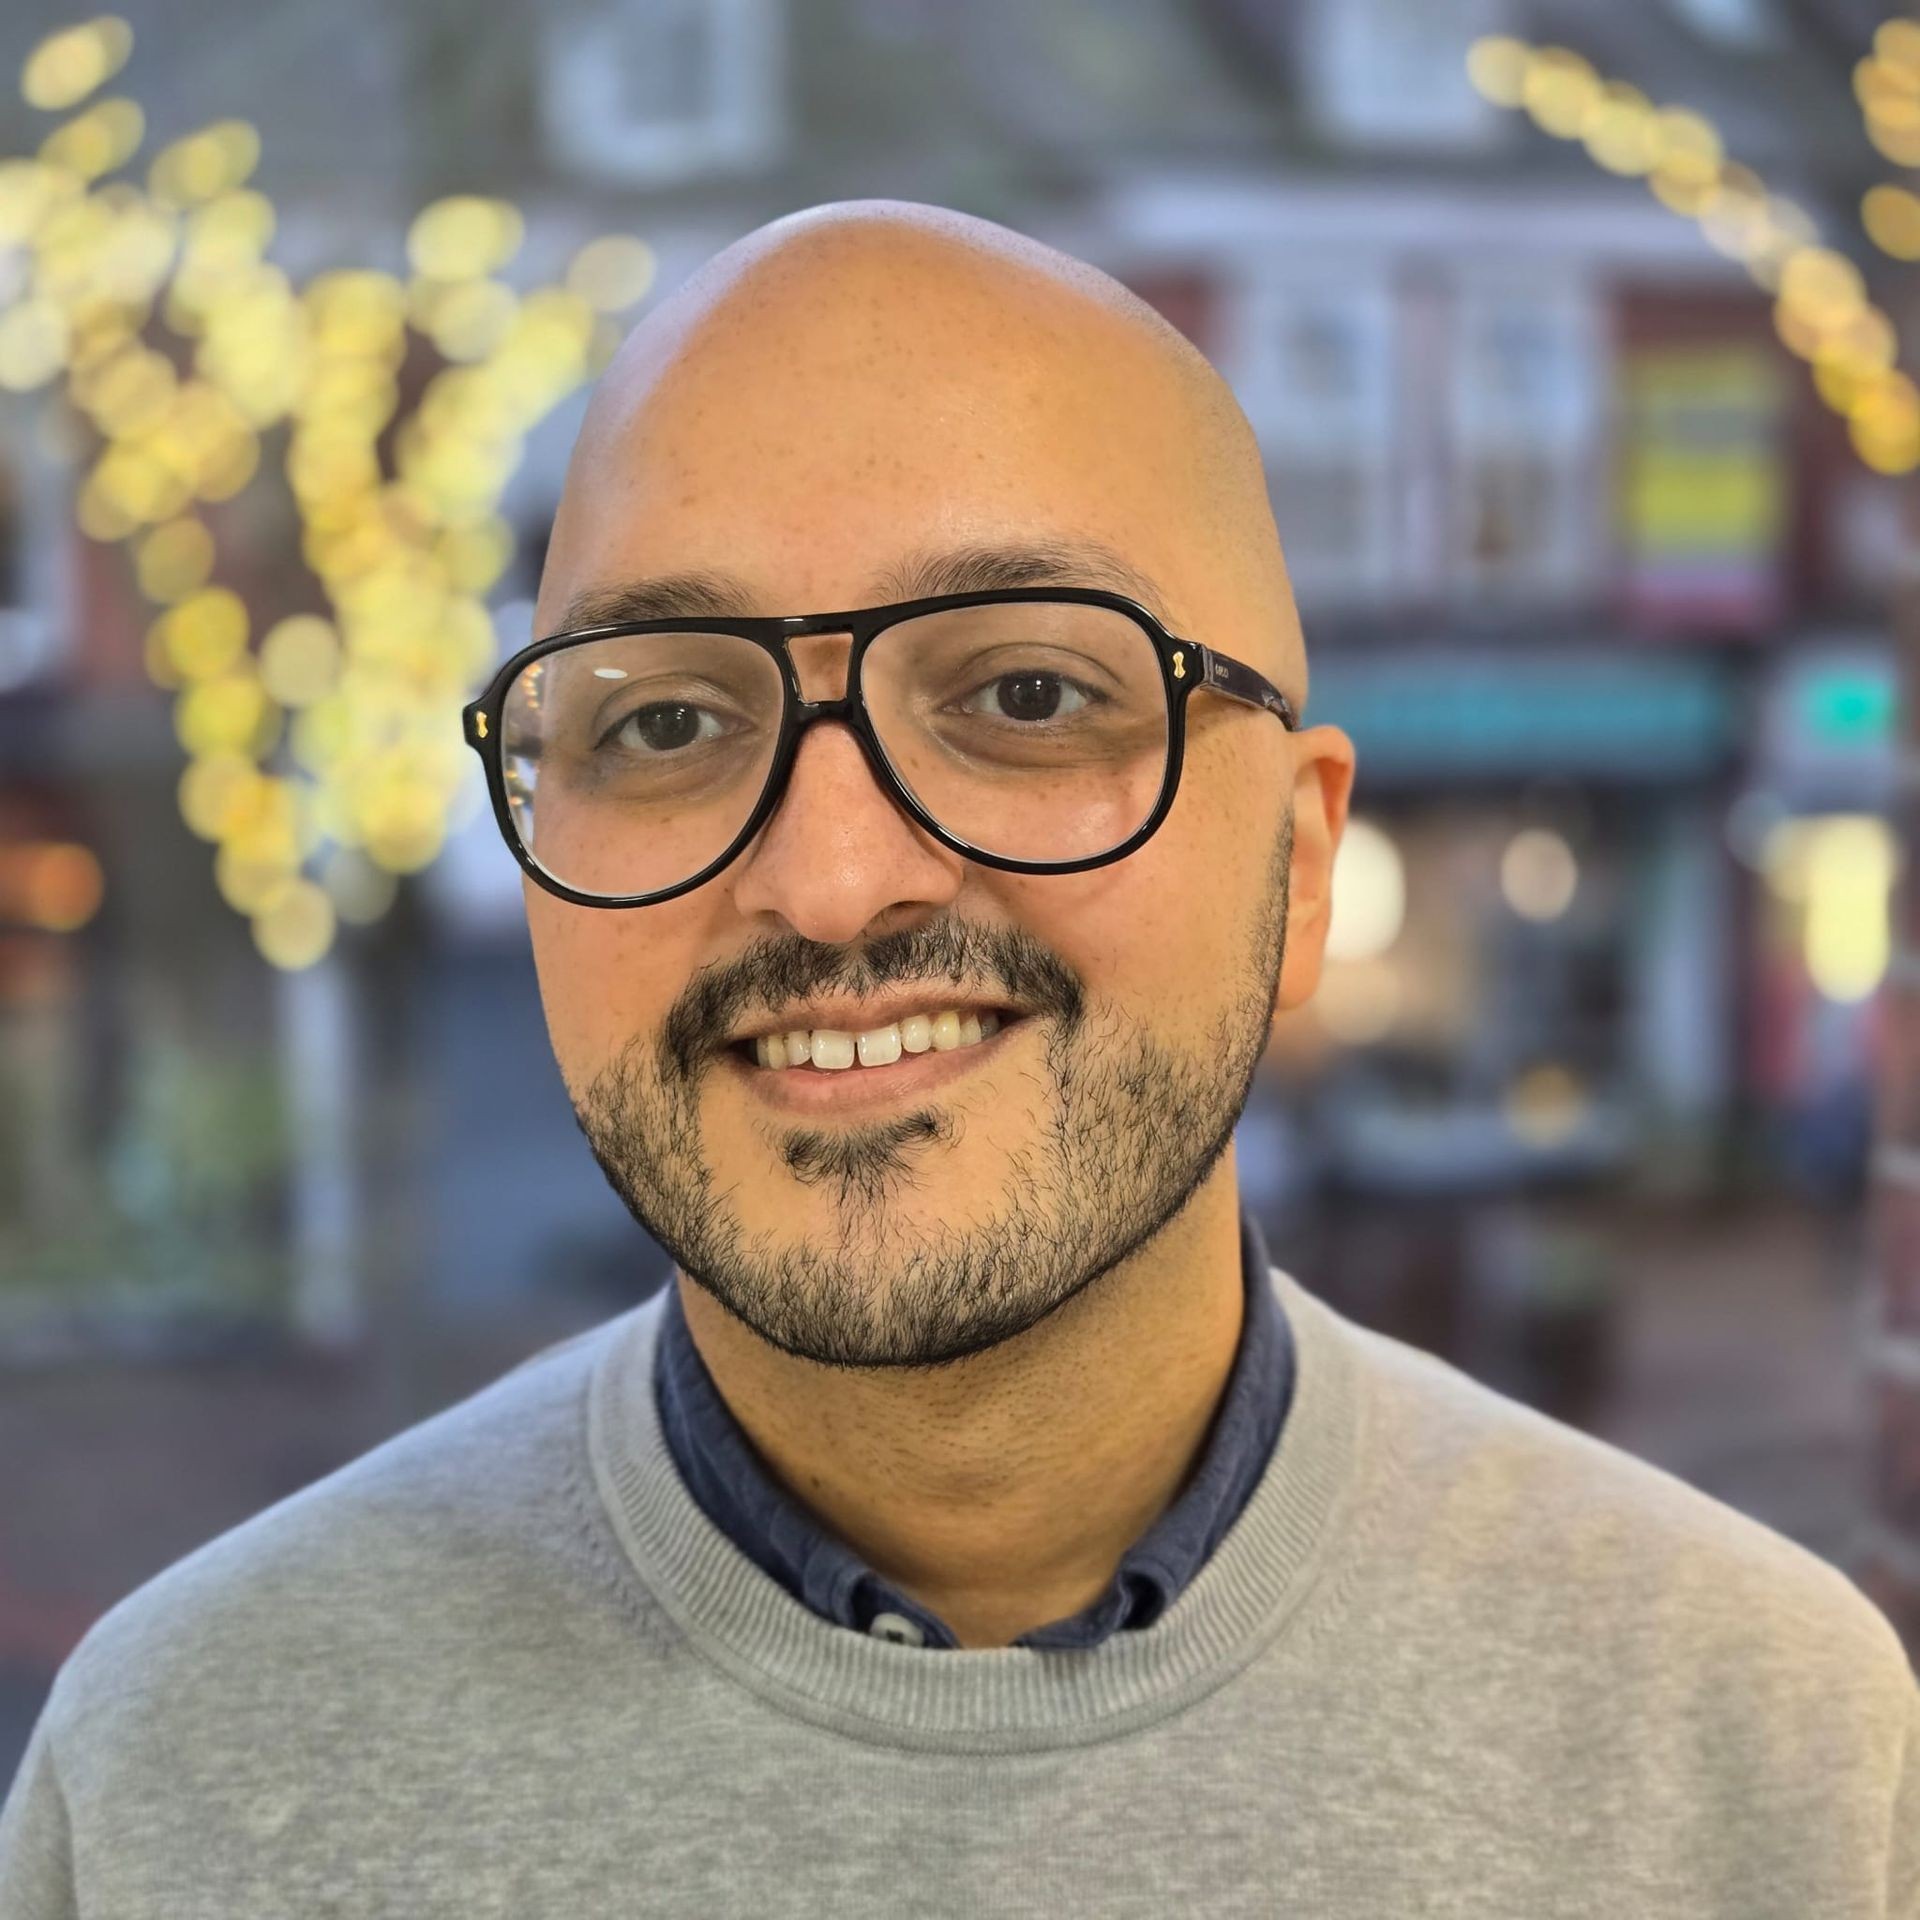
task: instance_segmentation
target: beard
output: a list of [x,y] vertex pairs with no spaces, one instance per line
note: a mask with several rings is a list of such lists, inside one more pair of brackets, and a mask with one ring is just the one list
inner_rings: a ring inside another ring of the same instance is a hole
[[[1226,993],[1201,1054],[1171,1045],[1116,1009],[1092,1005],[1077,975],[1025,932],[946,919],[876,938],[860,955],[797,937],[766,942],[689,988],[650,1047],[631,1042],[573,1101],[576,1120],[614,1193],[692,1281],[775,1348],[821,1364],[854,1369],[941,1367],[1018,1337],[1152,1240],[1183,1208],[1230,1144],[1267,1042],[1284,953],[1293,834],[1288,808],[1242,953],[1217,973]],[[1044,1122],[1036,1138],[1006,1150],[1000,1211],[937,1224],[901,1218],[897,1197],[922,1186],[924,1155],[952,1146],[966,1121],[946,1104],[859,1126],[777,1128],[771,1139],[785,1176],[830,1195],[836,1231],[806,1237],[749,1236],[704,1152],[698,1094],[738,1010],[777,1007],[823,989],[869,995],[891,984],[943,979],[975,989],[992,978],[1044,1028]]]

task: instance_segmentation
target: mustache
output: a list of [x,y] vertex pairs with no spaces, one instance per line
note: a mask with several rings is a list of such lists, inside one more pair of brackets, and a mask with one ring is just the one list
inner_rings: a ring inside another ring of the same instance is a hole
[[704,1062],[721,1052],[744,1013],[773,1011],[796,1000],[835,991],[863,997],[900,984],[946,985],[962,993],[984,996],[995,987],[1008,998],[1073,1028],[1084,1017],[1086,990],[1078,973],[1026,930],[945,918],[881,935],[858,949],[787,934],[757,941],[732,960],[700,971],[672,1008],[661,1028],[659,1049],[662,1077],[691,1080]]

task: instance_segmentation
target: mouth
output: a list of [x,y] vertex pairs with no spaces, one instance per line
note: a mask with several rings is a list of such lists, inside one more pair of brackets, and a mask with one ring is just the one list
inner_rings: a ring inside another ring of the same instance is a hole
[[875,1034],[855,1036],[824,1031],[817,1037],[809,1033],[803,1049],[808,1057],[798,1065],[763,1064],[759,1049],[766,1043],[749,1038],[729,1045],[722,1054],[727,1068],[753,1095],[784,1110],[813,1113],[845,1111],[880,1106],[937,1089],[983,1066],[1029,1024],[1029,1016],[999,1012],[946,1026],[908,1021]]

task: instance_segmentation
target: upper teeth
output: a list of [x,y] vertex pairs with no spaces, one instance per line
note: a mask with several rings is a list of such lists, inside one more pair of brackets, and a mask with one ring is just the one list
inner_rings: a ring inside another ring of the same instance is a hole
[[755,1054],[760,1066],[778,1068],[807,1065],[832,1070],[850,1068],[857,1058],[862,1066],[883,1066],[897,1061],[903,1052],[945,1051],[976,1044],[997,1031],[1001,1023],[998,1013],[948,1010],[931,1015],[916,1014],[896,1023],[857,1033],[828,1029],[799,1030],[755,1038]]

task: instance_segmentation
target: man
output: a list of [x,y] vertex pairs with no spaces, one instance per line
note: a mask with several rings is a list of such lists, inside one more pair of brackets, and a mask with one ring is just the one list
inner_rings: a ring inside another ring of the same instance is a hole
[[1340,1317],[1267,1259],[1237,1204],[1231,1134],[1274,1019],[1314,991],[1355,760],[1337,728],[1302,726],[1307,664],[1250,430],[1201,356],[1113,282],[999,227],[914,204],[863,201],[783,218],[728,249],[640,326],[601,380],[567,475],[530,648],[467,711],[525,894],[551,1040],[582,1128],[615,1191],[675,1258],[674,1284],[186,1557],[103,1617],[62,1668],[0,1823],[4,1915],[1179,1914],[1842,1917],[1920,1916],[1920,1693],[1892,1627],[1837,1570],[1678,1481]]

